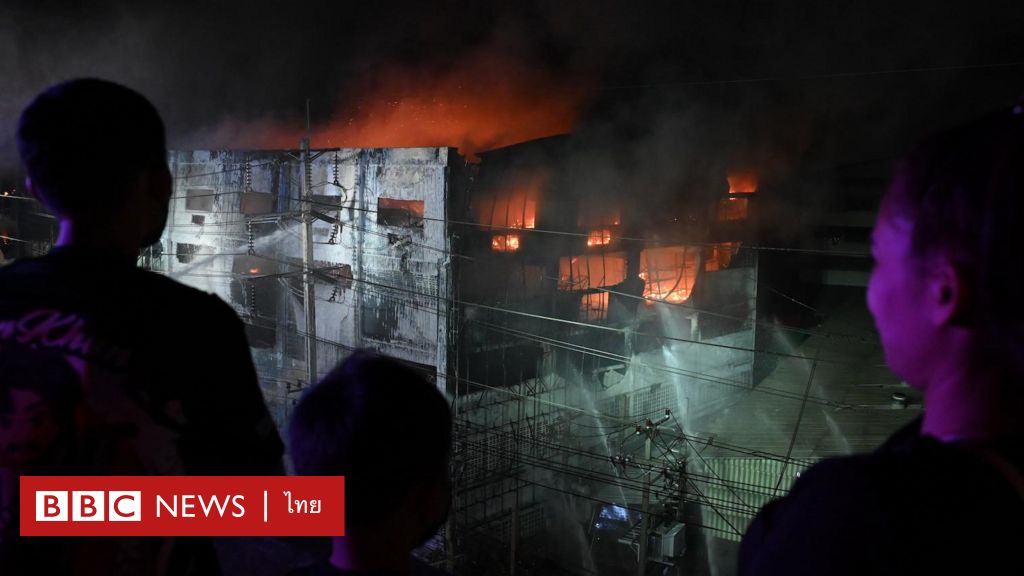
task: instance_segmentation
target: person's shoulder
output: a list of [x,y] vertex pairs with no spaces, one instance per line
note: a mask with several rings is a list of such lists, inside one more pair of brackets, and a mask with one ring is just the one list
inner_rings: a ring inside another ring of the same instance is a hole
[[830,530],[838,526],[849,528],[857,526],[865,527],[878,519],[878,510],[883,508],[885,480],[884,465],[871,455],[852,455],[821,460],[802,472],[786,495],[771,502],[762,509],[751,528],[776,532],[780,530],[787,532],[794,529],[820,524]]
[[875,481],[879,474],[879,468],[885,465],[870,455],[850,455],[852,456],[832,457],[821,460],[800,473],[790,492],[790,496],[805,494],[817,494],[821,492],[828,494],[834,493],[835,489],[842,487],[845,490],[869,488]]
[[166,275],[151,271],[139,269],[137,274],[147,293],[156,298],[163,298],[162,303],[167,306],[170,311],[175,312],[179,310],[192,314],[210,315],[221,320],[238,321],[237,314],[231,306],[217,295],[188,285]]
[[891,527],[886,524],[883,486],[876,462],[867,455],[823,459],[803,472],[786,495],[764,506],[748,527],[740,548],[740,574],[773,574],[804,575],[830,573],[837,574],[855,574],[865,567],[863,558],[857,556],[865,538],[870,536],[874,542],[889,540]]

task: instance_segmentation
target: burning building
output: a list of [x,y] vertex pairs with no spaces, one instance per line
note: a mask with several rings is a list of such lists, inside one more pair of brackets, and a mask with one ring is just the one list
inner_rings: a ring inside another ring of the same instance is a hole
[[[453,288],[458,302],[457,345],[451,358],[458,427],[455,472],[458,487],[454,522],[470,557],[484,565],[556,566],[570,573],[592,573],[598,564],[624,566],[649,561],[683,568],[685,546],[715,538],[736,541],[750,513],[719,509],[699,491],[714,492],[723,486],[696,486],[684,479],[708,474],[707,462],[698,461],[690,441],[718,411],[756,384],[758,257],[744,246],[753,235],[756,184],[709,194],[679,194],[685,200],[654,216],[659,208],[638,204],[629,189],[595,202],[560,169],[568,152],[565,140],[554,138],[485,153],[467,188],[451,195],[451,221],[456,233]],[[757,459],[732,459],[737,470]],[[713,450],[700,458],[720,456]]]
[[[287,151],[176,151],[170,157],[176,186],[166,235],[146,253],[147,266],[230,301],[246,324],[265,395],[282,427],[301,389],[357,347],[368,347],[400,358],[428,372],[455,402],[457,435],[454,457],[455,509],[444,537],[469,571],[484,565],[561,563],[570,571],[592,569],[586,563],[617,558],[650,539],[651,561],[679,565],[684,547],[702,537],[734,537],[724,519],[680,479],[704,470],[686,443],[734,395],[755,386],[758,265],[757,252],[746,249],[757,196],[753,188],[695,195],[653,217],[624,190],[619,196],[592,202],[559,167],[567,149],[564,139],[552,138],[492,151],[471,166],[448,148]],[[657,428],[664,452],[659,458],[643,446]],[[658,465],[665,474],[639,482],[631,478]],[[572,540],[544,538],[568,530]],[[493,550],[519,550],[495,560]],[[646,517],[645,536],[635,524]]]

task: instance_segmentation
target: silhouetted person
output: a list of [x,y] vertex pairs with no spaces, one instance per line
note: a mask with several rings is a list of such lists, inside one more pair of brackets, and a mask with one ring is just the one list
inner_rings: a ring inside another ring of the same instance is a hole
[[899,165],[880,209],[872,240],[874,264],[867,296],[889,367],[924,395],[924,413],[872,454],[826,460],[810,468],[796,483],[788,496],[765,507],[749,528],[742,545],[739,566],[741,575],[772,574],[1020,574],[1024,537],[1024,267],[1024,110],[1019,106],[925,141]]
[[446,518],[450,500],[448,473],[452,421],[450,408],[443,395],[418,372],[393,359],[361,351],[354,353],[302,396],[292,416],[289,431],[289,450],[296,472],[301,475],[345,475],[346,536],[333,538],[330,558],[293,574],[325,576],[336,575],[442,574],[410,557],[410,552],[435,534]]
[[[281,474],[282,443],[264,404],[241,323],[232,309],[218,298],[135,266],[140,249],[158,240],[166,222],[173,183],[167,166],[164,127],[156,110],[141,94],[103,80],[83,79],[59,84],[38,95],[22,113],[16,138],[27,175],[26,187],[54,213],[61,229],[54,249],[42,257],[17,261],[0,269],[0,352],[9,355],[35,351],[17,363],[18,370],[0,372],[0,429],[38,407],[59,406],[45,413],[57,431],[73,430],[74,441],[58,451],[44,450],[35,439],[43,430],[7,428],[6,436],[19,446],[23,435],[34,442],[15,459],[0,460],[6,470],[47,470],[55,474],[141,475],[162,474]],[[209,539],[20,539],[0,529],[1,573],[208,574],[219,572]],[[62,368],[41,359],[33,371],[23,360],[44,354],[60,357]],[[60,385],[28,385],[43,376],[61,379]]]

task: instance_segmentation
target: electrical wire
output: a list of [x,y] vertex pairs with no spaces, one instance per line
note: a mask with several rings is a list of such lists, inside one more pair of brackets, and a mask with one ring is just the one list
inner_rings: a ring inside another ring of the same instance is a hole
[[[523,233],[543,234],[579,238],[585,241],[589,237],[589,233],[585,233],[550,229],[503,226],[446,218],[436,218],[423,215],[420,219],[426,222],[437,222],[455,226],[478,228],[498,234]],[[762,246],[744,243],[742,247],[751,250],[802,253],[836,256],[870,258],[870,252],[852,252],[805,248]],[[718,243],[693,241],[693,239],[671,239],[665,240],[625,236],[614,236],[615,241],[628,242],[638,242],[647,245],[685,245],[697,247],[714,247]],[[291,201],[329,207],[337,209],[339,205],[318,200],[296,197],[288,197]],[[243,193],[243,190],[226,190],[188,196],[192,198],[213,197],[221,195],[235,195]],[[353,206],[343,206],[344,210],[378,215],[378,210]],[[187,196],[175,195],[171,199],[183,199]]]

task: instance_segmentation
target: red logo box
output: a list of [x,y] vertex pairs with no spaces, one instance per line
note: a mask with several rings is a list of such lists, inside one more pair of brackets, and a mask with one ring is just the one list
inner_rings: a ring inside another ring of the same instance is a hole
[[26,536],[344,536],[344,476],[88,476],[22,476],[20,486],[20,534]]

